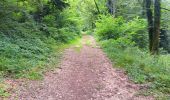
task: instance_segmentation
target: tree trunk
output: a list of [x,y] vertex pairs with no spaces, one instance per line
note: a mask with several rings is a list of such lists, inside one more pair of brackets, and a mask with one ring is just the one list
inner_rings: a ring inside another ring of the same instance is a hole
[[145,11],[147,10],[145,10],[146,6],[145,8],[146,1],[144,0],[142,2],[142,16],[145,17],[146,15]]
[[147,0],[145,1],[146,5],[146,13],[148,22],[148,26],[149,40],[149,48],[150,52],[152,52],[153,40],[153,16],[151,7],[152,3],[152,0]]
[[161,12],[160,8],[161,4],[161,0],[155,0],[154,5],[154,29],[153,33],[154,31],[153,38],[153,42],[152,46],[153,44],[152,49],[152,54],[158,54],[159,50],[159,44],[160,30],[160,24]]
[[116,1],[114,0],[108,0],[107,3],[108,10],[111,15],[115,15],[116,9]]
[[[154,0],[154,17],[153,16],[151,7],[152,3],[152,0],[147,0],[145,1],[146,3],[146,10],[148,22],[149,39],[149,49],[152,55],[153,54],[158,54],[159,50],[159,44],[160,30],[160,26],[161,10],[161,0]],[[154,22],[153,20],[154,19]]]

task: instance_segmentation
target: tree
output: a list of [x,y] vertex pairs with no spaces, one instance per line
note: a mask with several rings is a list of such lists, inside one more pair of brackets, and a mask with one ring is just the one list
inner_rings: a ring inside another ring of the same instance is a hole
[[148,22],[148,26],[149,40],[149,49],[151,53],[152,50],[153,36],[153,16],[151,7],[152,3],[152,0],[146,0],[146,13]]
[[107,4],[108,10],[111,15],[115,15],[116,9],[116,0],[107,0]]
[[155,0],[154,7],[154,32],[153,37],[152,52],[154,54],[158,54],[159,48],[159,44],[160,30],[160,24],[161,12],[160,8],[161,2],[161,0]]
[[153,15],[151,7],[153,2],[151,1],[153,0],[146,0],[146,12],[148,21],[148,25],[149,41],[149,49],[152,55],[153,54],[158,54],[159,50],[159,44],[160,30],[160,26],[161,10],[160,11],[161,7],[160,9],[161,4],[161,0],[155,0],[154,3],[154,17]]

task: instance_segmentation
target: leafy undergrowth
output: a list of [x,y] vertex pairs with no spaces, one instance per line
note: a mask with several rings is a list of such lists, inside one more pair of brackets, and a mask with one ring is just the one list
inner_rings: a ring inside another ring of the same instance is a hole
[[[50,54],[44,57],[46,58],[42,60],[43,59],[36,59],[33,57],[29,59],[24,60],[28,62],[23,62],[13,63],[14,65],[16,64],[17,66],[22,66],[20,65],[22,63],[26,63],[25,65],[31,62],[32,61],[36,62],[35,65],[37,66],[23,66],[21,67],[25,67],[23,68],[23,70],[19,70],[17,69],[18,72],[14,73],[10,73],[11,75],[7,77],[16,78],[24,78],[32,80],[42,80],[43,78],[44,73],[48,71],[52,70],[58,67],[58,65],[62,56],[62,54],[64,50],[65,49],[69,47],[74,44],[75,45],[79,43],[80,42],[80,38],[78,38],[73,40],[68,42],[69,43],[59,43],[61,44],[57,43],[56,45],[56,43],[52,45],[52,49],[53,48],[51,52],[47,54]],[[5,84],[4,81],[5,80],[4,77],[8,75],[9,75],[9,73],[4,71],[0,71],[2,72],[1,74],[2,78],[1,76],[2,81],[0,83],[0,97],[4,98],[10,96],[10,94],[8,90],[10,89],[10,85]],[[25,59],[23,58],[17,58],[16,60],[21,59]],[[39,56],[45,56],[43,55],[36,55]],[[26,69],[24,69],[26,67],[29,67]],[[12,58],[11,59],[7,59],[7,60],[11,60]],[[29,62],[27,61],[32,60]],[[16,59],[12,59],[14,60]]]
[[[62,51],[70,44],[75,41],[76,41],[76,38],[80,37],[80,36],[77,31],[74,30],[67,27],[65,28],[55,28],[49,29],[51,28],[47,27],[47,31],[51,33],[48,33],[40,30],[41,25],[34,25],[34,23],[28,23],[30,22],[27,23],[17,24],[14,29],[10,29],[0,32],[0,75],[2,78],[25,78],[33,80],[39,80],[43,79],[43,73],[48,70],[52,70],[52,69],[59,61]],[[6,88],[0,87],[0,96],[6,95],[9,92],[6,92]],[[2,82],[1,83],[3,84],[3,80]]]
[[8,90],[10,87],[10,86],[2,82],[0,84],[0,97],[4,97],[3,98],[10,96],[10,95],[8,91]]
[[[37,77],[37,69],[43,69],[42,66],[46,66],[46,63],[48,63],[52,60],[48,58],[50,58],[54,56],[55,54],[59,54],[61,50],[60,49],[65,47],[65,44],[58,42],[54,42],[56,41],[52,38],[45,40],[42,41],[41,39],[37,38],[29,39],[31,38],[25,39],[21,38],[13,40],[9,40],[12,38],[0,38],[5,40],[0,41],[0,47],[1,45],[0,52],[1,56],[0,57],[0,68],[1,74],[5,77],[10,77],[14,78],[25,77],[26,72],[27,73],[30,72],[28,75],[31,76],[30,78],[34,76],[38,78],[39,74]],[[33,72],[31,71],[35,71]],[[26,78],[27,76],[26,74]],[[10,41],[7,41],[8,40]]]
[[139,84],[144,84],[144,87],[146,87],[147,92],[142,92],[145,94],[151,93],[155,94],[158,98],[164,96],[168,98],[168,97],[170,93],[170,55],[163,55],[155,56],[151,55],[148,51],[148,40],[147,25],[146,20],[139,17],[134,18],[131,20],[126,20],[122,17],[113,18],[112,16],[108,15],[104,15],[100,17],[96,23],[96,27],[95,31],[96,39],[101,42],[101,46],[107,54],[110,59],[118,66],[124,69],[132,81]]
[[[25,1],[18,1],[17,3],[12,1],[4,1],[0,3],[1,8],[0,15],[0,22],[0,76],[2,79],[13,78],[11,79],[20,78],[25,78],[33,80],[38,80],[43,79],[43,73],[48,70],[52,70],[56,65],[59,61],[62,52],[64,48],[65,48],[76,39],[81,36],[80,31],[80,21],[78,15],[71,12],[75,12],[74,9],[70,9],[64,1],[59,1],[63,5],[59,7],[52,1],[41,1],[42,5],[42,12],[37,5],[37,2],[27,2],[27,8],[23,5]],[[0,96],[6,95],[7,88],[0,87]],[[4,83],[0,81],[0,83],[5,84]]]
[[33,80],[39,80],[43,79],[43,75],[46,71],[53,70],[55,68],[57,68],[59,63],[62,56],[62,54],[64,50],[65,49],[71,46],[79,43],[80,41],[79,37],[78,39],[73,40],[68,43],[64,44],[60,44],[55,46],[52,46],[55,48],[53,52],[48,56],[47,61],[43,62],[45,63],[40,66],[35,67],[30,70],[29,72],[25,72],[26,74],[23,73],[19,74],[20,79],[21,78],[24,77],[22,78],[27,78]]
[[[109,39],[111,40],[106,40],[101,42],[101,45],[104,50],[107,54],[110,59],[119,67],[125,69],[126,73],[129,75],[130,79],[136,83],[144,84],[148,84],[148,91],[150,91],[150,93],[154,93],[158,98],[161,96],[162,96],[164,100],[169,99],[170,89],[170,55],[162,55],[155,57],[150,55],[148,52],[142,51],[136,47],[132,47],[130,46],[127,48],[123,48],[119,46],[121,45],[117,45],[118,41],[119,40],[115,40]],[[161,94],[163,95],[160,95]]]

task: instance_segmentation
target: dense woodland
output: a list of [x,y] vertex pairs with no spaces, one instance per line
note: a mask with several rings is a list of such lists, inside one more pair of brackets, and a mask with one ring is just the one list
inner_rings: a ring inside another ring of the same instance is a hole
[[[41,79],[43,71],[52,67],[47,67],[50,63],[54,63],[53,59],[59,57],[60,52],[64,49],[66,44],[69,44],[75,41],[82,36],[81,33],[86,33],[90,35],[93,35],[111,60],[119,67],[125,69],[131,80],[137,83],[149,84],[149,93],[161,93],[161,97],[163,94],[164,99],[168,98],[170,91],[170,55],[169,57],[170,49],[170,0],[1,0],[0,3],[0,73],[2,78],[8,77],[13,78],[18,78]],[[4,95],[5,90],[1,89],[0,95]]]

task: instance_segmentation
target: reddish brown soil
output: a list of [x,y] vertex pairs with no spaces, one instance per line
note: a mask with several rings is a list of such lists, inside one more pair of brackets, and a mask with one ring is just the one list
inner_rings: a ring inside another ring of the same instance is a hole
[[[17,91],[10,97],[10,100],[45,100],[153,100],[153,98],[151,97],[137,96],[136,94],[139,89],[139,85],[134,84],[128,80],[128,78],[124,73],[123,71],[116,69],[112,67],[112,63],[110,61],[99,47],[97,47],[93,38],[94,37],[88,36],[84,36],[82,43],[83,44],[82,48],[78,48],[81,50],[76,50],[77,47],[73,47],[66,50],[64,54],[63,59],[60,65],[61,68],[51,72],[46,73],[44,80],[40,81],[36,81],[18,82],[21,84],[17,87]],[[87,41],[91,41],[91,45],[87,45]]]

